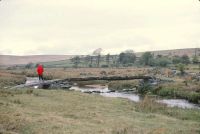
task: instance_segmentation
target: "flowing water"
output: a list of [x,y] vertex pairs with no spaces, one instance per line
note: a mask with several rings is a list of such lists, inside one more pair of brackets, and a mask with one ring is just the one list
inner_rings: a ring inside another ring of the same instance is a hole
[[[135,93],[121,92],[111,92],[108,88],[108,86],[92,85],[87,85],[89,86],[81,87],[75,86],[70,88],[69,90],[82,91],[80,92],[87,93],[97,93],[102,96],[107,97],[124,98],[128,99],[132,101],[137,102],[141,101],[143,98],[139,96],[139,95]],[[157,102],[165,104],[170,107],[190,108],[195,108],[200,109],[200,106],[189,102],[187,100],[181,99],[157,99]],[[32,78],[28,77],[26,83],[26,84],[37,83],[39,82],[38,78]],[[34,88],[38,88],[36,85]]]
[[[84,93],[98,93],[103,96],[106,97],[124,98],[128,99],[132,101],[137,102],[141,101],[143,98],[137,94],[135,93],[119,92],[112,92],[108,89],[109,88],[105,86],[104,88],[100,87],[102,88],[95,87],[89,88],[91,87],[79,87],[75,86],[77,87],[72,87],[71,90],[80,91]],[[170,107],[188,108],[195,108],[200,109],[200,107],[198,105],[191,103],[186,100],[182,99],[159,99],[155,101],[157,101],[157,102],[165,104]]]

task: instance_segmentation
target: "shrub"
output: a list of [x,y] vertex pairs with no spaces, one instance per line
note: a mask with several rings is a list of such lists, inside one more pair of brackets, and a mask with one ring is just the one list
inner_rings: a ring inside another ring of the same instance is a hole
[[185,72],[185,68],[184,64],[178,64],[177,67],[178,69],[181,73],[182,76]]
[[101,65],[102,68],[108,68],[110,66],[106,65]]
[[133,63],[126,63],[128,64],[123,64],[124,67],[130,67],[134,65]]
[[177,95],[180,99],[181,98],[188,100],[190,102],[195,103],[197,103],[195,104],[200,103],[200,93],[194,92],[184,91],[180,91],[182,92],[178,92]]
[[156,65],[158,66],[165,67],[171,63],[171,62],[168,58],[164,57],[160,58],[157,58],[156,61]]
[[141,85],[138,87],[138,93],[142,94],[146,94],[147,92],[152,90],[152,87],[147,83],[145,83]]
[[119,57],[119,61],[121,64],[125,64],[134,63],[136,59],[136,55],[134,53],[130,52],[123,52],[121,53],[120,53]]
[[168,96],[172,97],[172,96],[176,97],[176,91],[175,90],[177,89],[169,88],[163,88],[161,89],[156,93],[160,96],[168,97]]
[[6,68],[8,69],[6,70],[16,70],[18,68],[15,66],[11,66]]
[[26,65],[25,66],[26,69],[30,69],[34,67],[34,64],[30,62],[31,63],[29,63]]
[[143,53],[139,60],[140,64],[144,65],[148,65],[151,66],[152,65],[154,61],[153,60],[153,54],[150,52],[147,52]]

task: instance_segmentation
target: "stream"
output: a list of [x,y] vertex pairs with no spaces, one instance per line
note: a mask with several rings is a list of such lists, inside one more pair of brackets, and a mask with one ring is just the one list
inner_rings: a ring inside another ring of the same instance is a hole
[[[123,98],[128,99],[135,102],[139,102],[144,99],[143,98],[143,97],[135,93],[121,92],[111,92],[108,88],[107,86],[103,87],[99,85],[93,86],[89,85],[88,87],[82,87],[74,86],[76,87],[71,87],[70,90],[80,91],[84,93],[97,93],[101,95],[102,96],[106,97]],[[189,108],[187,109],[195,108],[200,109],[200,106],[189,102],[187,100],[181,99],[157,99],[156,101],[160,103],[166,104],[169,107]]]
[[[144,99],[143,98],[143,97],[135,93],[123,92],[113,92],[108,89],[108,86],[94,85],[85,85],[84,87],[74,86],[67,90],[81,91],[79,92],[94,94],[98,94],[105,97],[122,98],[128,99],[135,102],[139,102]],[[156,101],[160,103],[166,104],[169,107],[173,107],[186,108],[190,109],[193,108],[200,109],[200,106],[196,104],[191,103],[186,100],[182,99],[157,99]],[[26,84],[35,83],[39,83],[38,78],[32,78],[28,77],[26,83]],[[39,88],[37,87],[39,86],[34,86],[35,89]]]

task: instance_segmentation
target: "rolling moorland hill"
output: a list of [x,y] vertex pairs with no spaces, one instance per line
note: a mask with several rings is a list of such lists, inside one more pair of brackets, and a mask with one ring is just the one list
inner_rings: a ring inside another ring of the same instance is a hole
[[18,56],[4,55],[0,55],[0,65],[15,65],[26,64],[31,62],[34,63],[45,62],[58,61],[68,59],[74,56],[68,55],[38,55],[22,56]]
[[[178,55],[176,56],[181,56],[185,54],[189,56],[190,57],[194,56],[196,52],[197,56],[198,55],[200,54],[200,48],[188,48],[184,49],[179,49],[165,50],[153,51],[149,51],[152,53],[156,56],[157,55],[169,56],[173,56]],[[138,56],[141,56],[143,52],[139,52],[135,54]]]

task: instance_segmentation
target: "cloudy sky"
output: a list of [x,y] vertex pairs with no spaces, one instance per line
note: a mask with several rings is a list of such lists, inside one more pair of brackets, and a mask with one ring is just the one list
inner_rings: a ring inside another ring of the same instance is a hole
[[24,55],[43,54],[90,54],[95,48],[102,48],[105,53],[118,53],[124,50],[131,49],[137,52],[143,51],[169,49],[200,47],[200,0],[43,0],[39,1],[33,0],[0,0],[0,54]]

